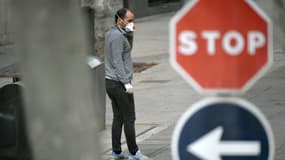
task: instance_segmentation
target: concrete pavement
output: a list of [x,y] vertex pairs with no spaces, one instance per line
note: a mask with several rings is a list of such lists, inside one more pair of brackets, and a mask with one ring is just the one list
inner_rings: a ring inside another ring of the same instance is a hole
[[[175,13],[165,14],[139,19],[136,24],[135,40],[133,53],[134,61],[139,62],[151,63],[154,62],[159,64],[142,72],[134,75],[135,98],[137,118],[136,122],[137,136],[139,146],[144,154],[150,158],[156,160],[171,160],[170,147],[170,143],[173,130],[175,124],[182,114],[188,109],[190,105],[203,98],[176,73],[169,64],[168,55],[168,21]],[[270,122],[272,126],[276,140],[276,153],[275,160],[280,160],[285,158],[284,150],[285,142],[285,131],[283,123],[285,119],[283,115],[285,108],[285,53],[281,48],[275,48],[274,59],[274,63],[269,73],[255,84],[243,97],[259,107],[264,113]],[[103,135],[103,149],[105,153],[105,159],[111,153],[110,128],[112,117],[111,103],[107,100],[107,129],[101,133]],[[127,153],[126,144],[124,148]]]

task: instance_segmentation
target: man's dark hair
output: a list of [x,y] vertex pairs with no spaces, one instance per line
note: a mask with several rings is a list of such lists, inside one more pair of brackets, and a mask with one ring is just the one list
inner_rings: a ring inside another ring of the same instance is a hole
[[127,8],[123,8],[119,9],[116,13],[115,18],[115,23],[117,23],[118,18],[124,19],[126,14],[128,10]]

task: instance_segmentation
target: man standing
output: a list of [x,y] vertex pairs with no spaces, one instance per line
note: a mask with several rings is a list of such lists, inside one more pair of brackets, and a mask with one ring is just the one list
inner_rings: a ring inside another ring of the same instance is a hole
[[126,137],[127,144],[129,152],[128,158],[133,160],[141,160],[142,158],[141,152],[139,150],[136,142],[135,125],[135,108],[133,92],[133,87],[131,83],[133,76],[133,65],[132,61],[131,54],[132,45],[128,35],[135,30],[133,20],[134,22],[134,15],[129,9],[123,8],[116,12],[115,19],[115,24],[105,35],[105,46],[104,50],[105,58],[105,69],[106,87],[107,93],[112,103],[113,114],[112,133],[112,157],[115,159],[122,159],[127,158],[122,152],[121,145],[121,141],[122,127],[124,124],[124,130]]

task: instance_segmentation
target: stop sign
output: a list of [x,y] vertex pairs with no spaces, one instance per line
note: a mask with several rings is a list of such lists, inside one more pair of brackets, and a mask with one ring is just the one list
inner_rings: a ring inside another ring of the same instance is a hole
[[272,42],[271,23],[269,18],[252,1],[246,0],[220,0],[216,1],[204,0],[192,0],[180,11],[173,17],[170,23],[170,61],[172,65],[194,88],[200,92],[229,92],[233,93],[246,91],[250,86],[268,70],[272,62],[273,57],[272,52]]

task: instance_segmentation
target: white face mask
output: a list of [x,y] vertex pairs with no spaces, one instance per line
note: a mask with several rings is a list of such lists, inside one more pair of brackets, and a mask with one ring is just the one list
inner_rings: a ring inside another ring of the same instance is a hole
[[128,23],[124,23],[126,22],[120,17],[121,16],[115,15],[122,20],[125,25],[124,30],[127,32],[134,32],[135,30],[135,26],[133,22]]
[[125,31],[128,32],[134,32],[135,30],[135,26],[133,22],[128,23],[125,27]]

